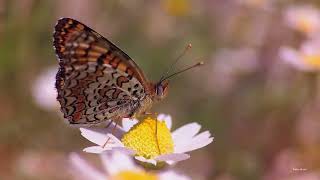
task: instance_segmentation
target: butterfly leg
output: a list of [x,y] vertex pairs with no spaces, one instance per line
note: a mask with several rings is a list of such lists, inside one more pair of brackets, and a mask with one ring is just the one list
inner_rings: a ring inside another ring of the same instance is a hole
[[106,127],[104,128],[108,129],[113,122],[112,118],[108,123]]
[[[111,131],[111,134],[114,135],[115,131],[116,130],[118,125],[117,121],[115,121],[115,123]],[[108,143],[111,139],[109,136],[108,138],[104,144],[103,144],[102,148],[105,148],[106,147]],[[111,120],[111,122],[106,126],[110,126],[111,123],[112,125],[113,120]]]

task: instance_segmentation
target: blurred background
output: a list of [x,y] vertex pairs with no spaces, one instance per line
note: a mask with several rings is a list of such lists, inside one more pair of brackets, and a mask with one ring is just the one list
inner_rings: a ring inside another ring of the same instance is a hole
[[[209,130],[215,138],[214,142],[206,147],[191,153],[191,159],[177,164],[176,170],[198,180],[216,179],[220,180],[283,179],[320,180],[320,174],[320,91],[319,77],[320,65],[320,2],[316,0],[311,1],[277,0],[202,0],[198,1],[186,0],[135,1],[113,0],[62,0],[50,1],[28,0],[0,0],[0,179],[70,179],[68,157],[71,152],[79,152],[90,143],[80,136],[80,130],[70,127],[63,119],[56,98],[54,85],[58,64],[52,45],[52,33],[57,20],[62,17],[72,17],[82,22],[106,37],[119,46],[136,61],[150,79],[157,80],[189,42],[193,47],[175,69],[179,69],[203,59],[206,65],[175,77],[170,83],[170,91],[167,99],[154,107],[153,112],[170,114],[173,118],[175,128],[194,121],[200,123],[204,130]],[[96,155],[86,155],[90,158]]]

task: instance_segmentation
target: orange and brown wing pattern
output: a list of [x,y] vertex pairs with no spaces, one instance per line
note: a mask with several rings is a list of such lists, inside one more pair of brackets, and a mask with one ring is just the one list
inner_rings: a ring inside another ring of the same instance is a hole
[[145,98],[145,87],[146,79],[141,71],[130,57],[109,41],[85,25],[75,20],[68,18],[61,18],[55,27],[54,38],[54,45],[59,61],[59,70],[56,77],[56,86],[58,93],[58,100],[65,118],[72,124],[94,124],[99,123],[105,120],[116,119],[124,117],[131,116],[139,106],[140,101]]

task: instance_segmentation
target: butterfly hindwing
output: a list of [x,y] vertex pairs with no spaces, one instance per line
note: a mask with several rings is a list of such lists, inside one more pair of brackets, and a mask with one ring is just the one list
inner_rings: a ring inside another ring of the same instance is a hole
[[56,77],[56,86],[58,93],[58,97],[64,117],[68,119],[71,124],[94,124],[99,123],[105,120],[114,119],[130,116],[135,110],[145,95],[146,90],[144,85],[145,77],[141,71],[131,58],[108,40],[78,21],[68,18],[64,18],[59,20],[55,27],[54,38],[54,45],[59,61],[59,70]]

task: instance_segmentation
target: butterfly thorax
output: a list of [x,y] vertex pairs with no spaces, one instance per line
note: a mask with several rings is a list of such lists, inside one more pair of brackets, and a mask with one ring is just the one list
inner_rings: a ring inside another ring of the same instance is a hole
[[150,96],[146,96],[142,101],[140,101],[139,105],[135,111],[132,117],[139,117],[140,115],[144,115],[142,114],[148,113],[148,112],[151,108],[153,104],[153,101],[151,97]]
[[162,81],[164,82],[155,83],[151,83],[148,85],[148,89],[145,97],[140,103],[138,108],[135,111],[134,115],[135,117],[146,113],[150,110],[153,104],[158,102],[162,100],[167,96],[168,90],[168,81]]

